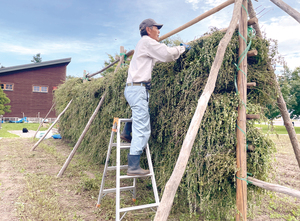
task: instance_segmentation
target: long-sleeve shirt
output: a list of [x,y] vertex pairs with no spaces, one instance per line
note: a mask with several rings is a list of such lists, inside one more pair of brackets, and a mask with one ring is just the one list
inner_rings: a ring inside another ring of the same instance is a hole
[[169,47],[162,43],[160,43],[153,39],[148,36],[143,36],[139,41],[136,47],[128,70],[128,74],[127,83],[136,82],[150,82],[151,78],[151,74],[154,66],[156,62],[169,62],[178,59],[181,54],[185,51],[185,47],[181,46]]

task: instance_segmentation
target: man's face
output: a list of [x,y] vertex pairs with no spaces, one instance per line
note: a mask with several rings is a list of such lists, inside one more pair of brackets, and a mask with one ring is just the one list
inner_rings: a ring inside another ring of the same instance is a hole
[[146,27],[146,31],[147,31],[149,37],[157,41],[159,41],[159,36],[160,32],[158,28],[156,26],[152,26],[152,28],[148,27]]

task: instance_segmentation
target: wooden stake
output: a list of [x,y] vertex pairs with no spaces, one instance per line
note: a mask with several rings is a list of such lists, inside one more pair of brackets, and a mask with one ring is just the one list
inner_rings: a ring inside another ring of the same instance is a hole
[[247,87],[248,89],[252,87],[255,87],[256,86],[256,82],[249,82],[248,84],[247,82]]
[[273,2],[275,4],[284,11],[292,17],[297,21],[300,23],[300,13],[296,10],[281,0],[271,0],[271,2]]
[[[240,62],[239,68],[242,70],[238,71],[237,82],[240,99],[241,100],[238,108],[237,131],[237,145],[236,149],[237,163],[238,172],[237,173],[237,184],[236,195],[238,214],[236,214],[236,220],[239,221],[241,220],[246,221],[247,219],[247,182],[245,181],[247,178],[247,171],[246,148],[246,113],[247,85],[247,56]],[[246,48],[246,43],[244,39],[247,41],[247,13],[245,9],[241,8],[239,23],[239,33],[245,38],[239,37],[239,57],[241,57]],[[247,0],[243,0],[243,5],[247,10]]]
[[247,57],[250,57],[258,55],[258,53],[256,49],[252,50],[247,52]]
[[250,183],[256,186],[260,187],[264,189],[273,191],[289,195],[293,197],[299,198],[300,200],[300,191],[293,189],[288,188],[283,186],[278,185],[269,183],[256,179],[252,177],[248,177],[248,181],[250,181]]
[[121,65],[124,61],[124,55],[121,55],[122,54],[124,53],[124,46],[120,46],[120,56],[119,62],[116,68],[115,69],[114,73],[116,73],[118,69],[119,69]]
[[260,119],[260,115],[258,114],[246,114],[246,119],[250,119],[248,120],[253,119]]
[[[46,119],[54,107],[55,105],[55,103],[53,103],[53,104],[49,111],[44,118],[45,119]],[[36,132],[33,137],[33,139],[34,139],[39,130],[43,123],[44,122],[41,122]]]
[[228,0],[220,5],[202,14],[194,19],[179,27],[168,33],[164,35],[159,38],[159,41],[161,41],[183,30],[193,25],[207,17],[217,12],[235,2],[235,0]]
[[63,166],[59,172],[57,176],[59,178],[61,177],[68,166],[72,159],[75,154],[75,153],[82,141],[89,128],[96,116],[103,102],[107,92],[105,92],[100,101],[93,114],[90,118],[85,128],[77,142]]
[[32,151],[36,150],[35,149],[39,144],[46,136],[49,132],[54,126],[58,121],[59,119],[62,115],[69,107],[72,102],[72,99],[65,108],[58,116],[56,120],[54,122],[48,129],[42,138],[38,139],[40,140],[35,144],[31,150]]
[[235,29],[238,19],[240,12],[242,0],[236,0],[232,17],[229,28],[225,35],[220,42],[217,51],[207,82],[202,94],[198,100],[198,104],[191,122],[187,133],[185,138],[174,169],[170,178],[165,187],[161,202],[158,208],[154,221],[166,221],[169,215],[177,189],[179,185],[185,170],[190,154],[193,145],[197,134],[205,111],[207,107],[208,102],[214,90],[219,70],[223,61],[224,56],[227,46],[231,39]]

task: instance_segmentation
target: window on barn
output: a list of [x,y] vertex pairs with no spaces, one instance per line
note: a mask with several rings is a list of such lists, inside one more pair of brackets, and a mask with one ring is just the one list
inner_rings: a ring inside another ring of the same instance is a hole
[[46,86],[33,86],[33,92],[48,93],[48,87]]
[[13,88],[14,84],[10,83],[3,83],[2,82],[1,87],[2,90],[13,91],[13,90],[14,86]]

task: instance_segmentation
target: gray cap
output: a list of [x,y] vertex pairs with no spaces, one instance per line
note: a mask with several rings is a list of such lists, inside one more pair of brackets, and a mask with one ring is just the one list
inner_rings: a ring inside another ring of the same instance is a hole
[[145,29],[146,29],[146,27],[156,26],[159,30],[163,25],[164,24],[159,24],[154,21],[155,20],[148,18],[150,19],[146,19],[143,21],[142,22],[139,26],[139,30],[141,31]]

